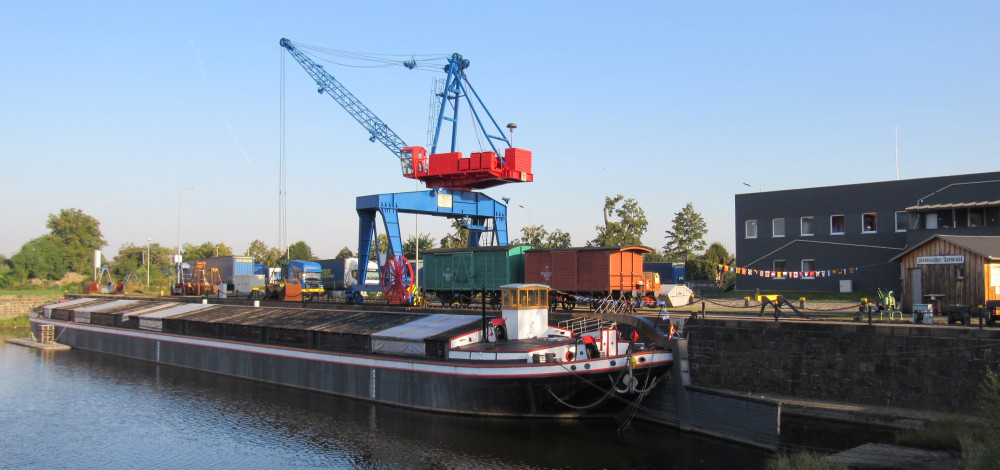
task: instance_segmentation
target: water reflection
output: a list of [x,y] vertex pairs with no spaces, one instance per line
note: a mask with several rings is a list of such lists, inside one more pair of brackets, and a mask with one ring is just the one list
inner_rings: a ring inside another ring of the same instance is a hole
[[49,354],[7,344],[0,347],[0,396],[6,405],[0,415],[4,423],[26,423],[0,438],[4,449],[17,449],[0,453],[0,468],[72,467],[79,468],[509,468],[527,469],[584,468],[658,469],[662,468],[745,469],[762,468],[766,453],[636,421],[623,434],[616,433],[619,423],[613,420],[563,421],[462,417],[410,411],[321,394],[77,350]]

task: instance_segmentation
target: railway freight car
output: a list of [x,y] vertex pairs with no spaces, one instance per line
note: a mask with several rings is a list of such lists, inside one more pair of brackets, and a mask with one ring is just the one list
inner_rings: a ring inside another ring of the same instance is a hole
[[524,282],[549,285],[552,290],[549,297],[551,310],[560,305],[564,310],[570,311],[585,299],[626,299],[643,298],[643,255],[653,251],[649,248],[642,246],[613,246],[609,247],[590,247],[535,249],[525,252],[525,273]]
[[496,309],[500,306],[500,286],[524,282],[525,253],[533,248],[526,245],[509,245],[503,246],[466,247],[428,250],[422,253],[423,271],[420,281],[425,293],[434,295],[443,305],[458,306],[468,306],[485,288],[488,302]]

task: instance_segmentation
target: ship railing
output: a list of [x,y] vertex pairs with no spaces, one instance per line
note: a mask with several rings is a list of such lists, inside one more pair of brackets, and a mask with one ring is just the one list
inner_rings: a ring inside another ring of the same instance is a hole
[[584,333],[598,330],[616,328],[616,322],[595,318],[580,317],[558,322],[558,327],[565,329],[570,330],[574,336],[578,336]]

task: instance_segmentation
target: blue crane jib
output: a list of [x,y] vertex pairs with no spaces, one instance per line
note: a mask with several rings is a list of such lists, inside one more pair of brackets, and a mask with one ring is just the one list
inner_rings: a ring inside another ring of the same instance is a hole
[[[379,140],[400,160],[403,176],[421,181],[429,188],[444,188],[458,190],[482,189],[513,182],[533,182],[531,151],[511,147],[503,132],[465,76],[465,71],[470,62],[458,54],[453,54],[444,68],[447,77],[442,95],[430,155],[423,147],[409,146],[379,118],[320,65],[316,63],[289,40],[282,37],[279,44],[287,50],[315,81],[319,92],[327,94],[339,104],[369,132],[371,141]],[[477,128],[485,137],[491,149],[464,156],[455,150],[460,103],[463,98],[469,107]],[[435,153],[445,121],[451,123],[451,147],[449,152]],[[413,61],[407,61],[404,66],[414,68]],[[488,120],[491,130],[484,125]]]

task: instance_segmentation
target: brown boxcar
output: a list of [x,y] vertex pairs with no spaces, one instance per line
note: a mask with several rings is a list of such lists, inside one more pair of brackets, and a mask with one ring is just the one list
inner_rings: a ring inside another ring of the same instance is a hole
[[563,304],[564,309],[571,309],[574,305],[577,296],[600,298],[610,296],[614,298],[630,298],[633,291],[640,290],[643,279],[643,255],[652,252],[650,248],[639,246],[615,246],[603,247],[536,249],[525,252],[525,282],[549,285],[551,289],[567,295],[552,295],[553,303],[558,302]]

